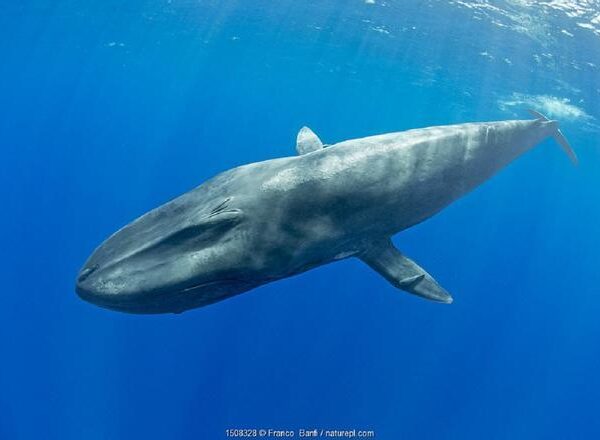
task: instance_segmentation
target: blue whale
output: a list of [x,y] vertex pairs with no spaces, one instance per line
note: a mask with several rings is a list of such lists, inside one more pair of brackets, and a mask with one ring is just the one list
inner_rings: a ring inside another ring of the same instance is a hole
[[113,234],[93,252],[79,273],[75,288],[81,298],[104,308],[133,313],[176,313],[210,304],[250,290],[264,284],[301,273],[321,265],[348,258],[359,258],[399,289],[441,303],[452,303],[452,297],[432,276],[391,244],[393,235],[425,220],[487,180],[515,159],[549,137],[555,138],[573,161],[578,160],[556,123],[533,111],[535,119],[462,124],[417,129],[350,140],[327,146],[308,128],[301,128],[297,138],[297,156],[274,159],[245,165],[223,172],[194,189],[147,213]]

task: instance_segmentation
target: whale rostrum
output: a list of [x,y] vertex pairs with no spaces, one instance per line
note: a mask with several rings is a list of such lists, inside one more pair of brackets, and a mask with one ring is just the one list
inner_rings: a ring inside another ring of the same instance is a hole
[[271,282],[295,275],[328,263],[348,258],[359,258],[397,288],[433,301],[450,304],[453,298],[430,274],[392,245],[391,236],[429,218],[488,179],[515,159],[549,137],[553,137],[576,164],[577,158],[555,122],[532,110],[535,119],[461,124],[423,128],[372,136],[326,145],[306,126],[298,133],[296,147],[298,155],[249,164],[225,171],[192,190],[141,216],[112,235],[93,252],[79,273],[75,289],[81,298],[102,307],[130,313],[176,313],[214,303]]

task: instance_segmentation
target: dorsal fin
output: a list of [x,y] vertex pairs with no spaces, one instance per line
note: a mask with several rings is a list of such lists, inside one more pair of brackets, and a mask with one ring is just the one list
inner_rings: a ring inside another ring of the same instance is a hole
[[302,127],[297,136],[296,150],[299,155],[303,155],[308,153],[322,149],[324,146],[318,136],[309,128],[305,126],[306,127]]

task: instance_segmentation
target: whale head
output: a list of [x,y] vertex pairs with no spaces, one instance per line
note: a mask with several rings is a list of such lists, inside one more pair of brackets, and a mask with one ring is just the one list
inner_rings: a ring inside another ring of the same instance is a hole
[[132,313],[178,313],[188,309],[206,305],[248,290],[254,286],[248,275],[246,247],[242,245],[248,220],[242,210],[235,208],[231,197],[216,197],[202,186],[140,217],[111,236],[94,251],[79,273],[76,284],[76,291],[82,299],[105,308]]

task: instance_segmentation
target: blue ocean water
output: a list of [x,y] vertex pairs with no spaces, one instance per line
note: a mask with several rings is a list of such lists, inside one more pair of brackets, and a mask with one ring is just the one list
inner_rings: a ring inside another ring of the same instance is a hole
[[[600,437],[598,402],[600,395],[600,275],[597,250],[600,246],[600,130],[600,24],[599,1],[557,1],[325,0],[321,1],[151,0],[33,0],[0,3],[0,126],[2,210],[0,217],[0,439],[220,439],[230,428],[374,430],[377,439],[591,439]],[[326,142],[424,126],[475,121],[527,118],[530,106],[557,119],[580,157],[580,166],[573,167],[556,144],[549,140],[434,218],[394,238],[400,249],[426,267],[455,297],[452,306],[431,303],[396,290],[359,261],[347,260],[269,285],[212,306],[177,315],[138,316],[110,312],[83,302],[73,293],[76,273],[95,246],[120,226],[224,170],[246,163],[294,154],[297,129],[307,124]]]

